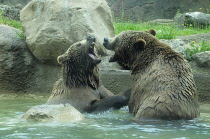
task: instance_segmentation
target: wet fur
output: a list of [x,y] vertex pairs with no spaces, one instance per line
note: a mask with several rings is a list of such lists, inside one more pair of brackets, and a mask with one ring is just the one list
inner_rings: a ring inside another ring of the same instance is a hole
[[128,31],[122,33],[115,37],[111,44],[105,44],[104,46],[115,51],[114,56],[109,60],[117,62],[121,65],[128,67],[131,70],[134,82],[131,92],[131,95],[129,103],[129,111],[135,115],[134,119],[138,120],[145,119],[163,119],[167,120],[188,119],[199,117],[199,109],[197,95],[197,91],[190,66],[183,56],[179,54],[174,51],[166,44],[161,42],[148,32]]
[[58,57],[58,63],[62,64],[62,78],[57,81],[54,85],[51,95],[46,104],[60,104],[60,103],[64,104],[69,103],[74,107],[81,112],[101,112],[107,110],[111,108],[118,109],[128,104],[128,99],[123,95],[118,95],[116,96],[99,83],[99,76],[97,64],[101,61],[93,60],[88,54],[89,46],[86,45],[93,43],[89,43],[84,41],[83,41],[74,44],[62,55]]

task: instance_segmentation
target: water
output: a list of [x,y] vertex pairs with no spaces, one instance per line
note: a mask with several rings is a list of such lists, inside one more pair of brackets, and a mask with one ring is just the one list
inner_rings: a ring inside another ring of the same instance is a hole
[[132,121],[132,115],[128,113],[128,108],[126,107],[116,111],[110,110],[101,114],[84,114],[86,119],[78,122],[72,123],[58,123],[54,122],[40,123],[36,123],[28,122],[18,119],[31,107],[46,102],[46,99],[18,99],[14,100],[8,99],[10,100],[0,100],[0,138],[5,139],[210,139],[210,105],[207,107],[201,106],[201,117],[197,119],[188,121],[145,121],[137,123]]

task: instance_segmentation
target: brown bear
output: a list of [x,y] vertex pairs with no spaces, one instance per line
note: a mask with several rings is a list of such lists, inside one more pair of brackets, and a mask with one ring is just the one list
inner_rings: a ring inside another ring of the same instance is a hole
[[107,110],[111,108],[118,109],[128,104],[128,97],[121,95],[115,95],[112,93],[99,83],[99,70],[97,66],[101,61],[101,60],[97,53],[95,49],[95,43],[96,39],[92,36],[88,36],[87,39],[76,43],[70,46],[68,50],[62,55],[57,58],[58,63],[62,65],[62,78],[56,82],[53,88],[52,93],[46,104],[64,104],[68,103],[81,112],[101,112]]
[[160,41],[154,36],[156,33],[154,29],[150,29],[149,31],[126,31],[122,32],[115,37],[110,39],[104,37],[104,45],[107,49],[115,52],[113,56],[110,58],[110,62],[118,62],[123,68],[131,70],[131,74],[133,78],[133,85],[131,90],[131,94],[128,106],[129,106],[129,111],[135,115],[134,120],[151,119],[163,119],[167,120],[188,119],[199,117],[199,109],[197,91],[194,80],[191,68],[187,61],[183,57],[183,56],[171,49],[171,47],[164,43]]

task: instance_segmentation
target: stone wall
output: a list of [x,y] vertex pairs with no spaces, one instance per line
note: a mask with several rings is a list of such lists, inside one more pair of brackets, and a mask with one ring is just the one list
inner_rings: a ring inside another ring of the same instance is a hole
[[193,11],[198,11],[206,13],[210,13],[210,1],[208,0],[107,0],[114,16],[117,19],[122,19],[136,21],[148,21],[156,19],[171,19],[174,17],[178,10],[182,12],[181,13]]
[[[174,17],[178,10],[182,12],[180,13],[199,11],[199,12],[210,13],[210,0],[106,0],[111,8],[114,16],[113,17],[117,19],[121,19],[137,21],[147,21],[157,19],[171,19]],[[10,5],[11,6],[15,6],[16,4],[20,4],[24,6],[29,2],[32,0],[0,0],[0,4]]]
[[32,0],[0,0],[0,4],[7,5],[14,6],[18,4],[20,4],[24,6],[29,2]]

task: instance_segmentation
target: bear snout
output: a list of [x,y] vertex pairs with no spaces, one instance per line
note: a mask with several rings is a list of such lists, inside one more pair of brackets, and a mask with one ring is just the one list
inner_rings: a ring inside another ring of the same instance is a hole
[[104,42],[108,42],[109,39],[108,38],[104,38]]
[[111,50],[109,47],[109,39],[108,38],[104,38],[104,40],[103,45],[106,49]]

